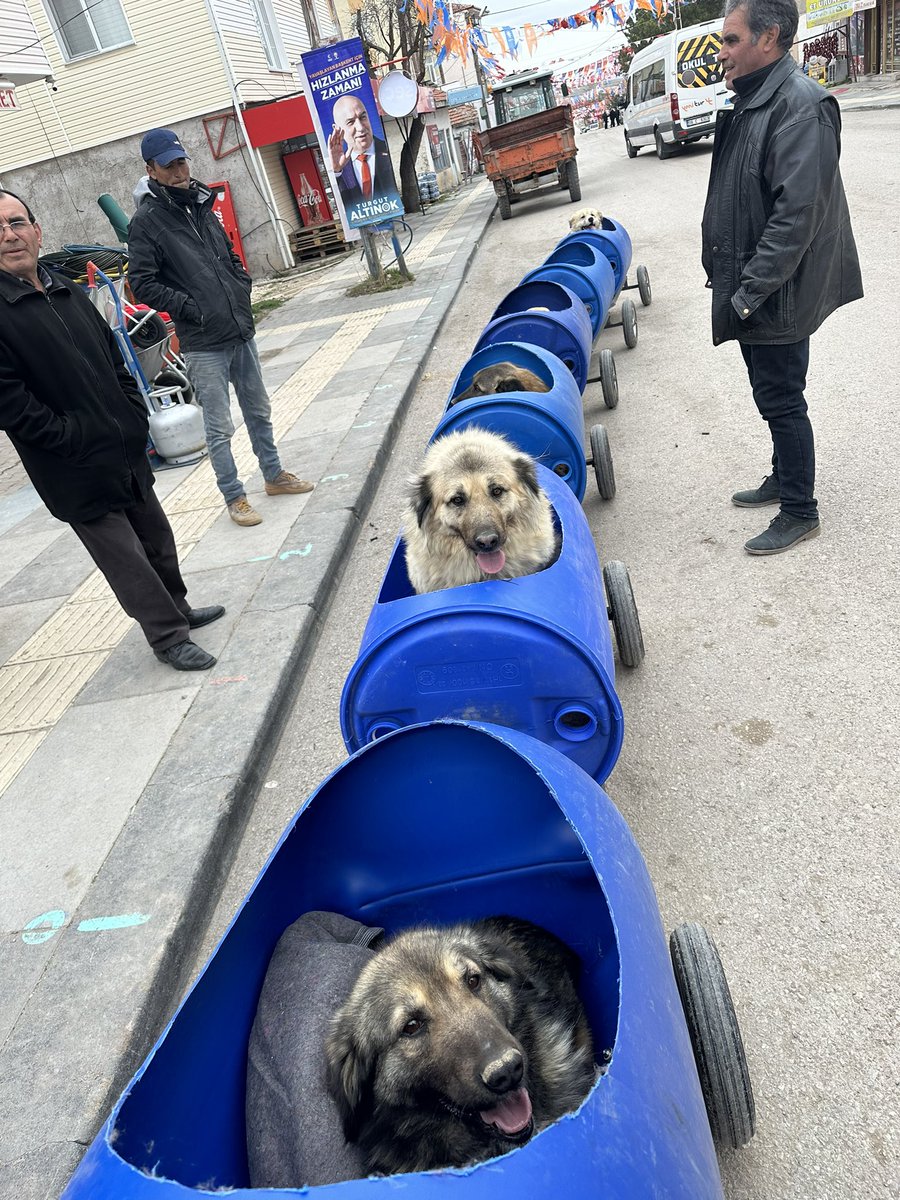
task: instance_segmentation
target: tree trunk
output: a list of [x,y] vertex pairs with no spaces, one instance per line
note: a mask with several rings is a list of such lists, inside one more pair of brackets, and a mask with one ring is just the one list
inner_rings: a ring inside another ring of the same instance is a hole
[[420,113],[409,124],[408,138],[404,142],[400,158],[400,188],[403,205],[406,212],[418,212],[421,207],[416,168],[416,161],[424,132],[424,119]]

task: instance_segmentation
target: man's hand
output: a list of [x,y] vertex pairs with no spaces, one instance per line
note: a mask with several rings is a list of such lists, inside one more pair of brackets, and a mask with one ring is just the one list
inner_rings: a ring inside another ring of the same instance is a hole
[[342,127],[335,125],[328,141],[328,146],[333,170],[336,175],[340,174],[350,157],[350,152],[344,150],[344,139]]

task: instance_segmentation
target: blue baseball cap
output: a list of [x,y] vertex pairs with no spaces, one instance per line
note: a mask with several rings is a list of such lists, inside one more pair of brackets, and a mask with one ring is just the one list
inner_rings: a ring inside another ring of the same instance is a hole
[[144,135],[141,145],[141,154],[144,162],[153,161],[163,167],[167,166],[174,160],[180,158],[189,158],[177,135],[171,130],[160,128],[150,130]]

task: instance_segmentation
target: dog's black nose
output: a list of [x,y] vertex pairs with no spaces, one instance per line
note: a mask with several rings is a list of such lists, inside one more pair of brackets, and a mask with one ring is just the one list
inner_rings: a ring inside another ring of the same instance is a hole
[[492,551],[496,549],[500,542],[500,535],[495,531],[483,531],[476,534],[474,538],[475,544],[479,551]]
[[485,1071],[482,1077],[485,1084],[489,1089],[499,1094],[504,1094],[518,1087],[523,1075],[524,1065],[522,1055],[517,1051],[511,1051],[501,1059],[491,1064]]

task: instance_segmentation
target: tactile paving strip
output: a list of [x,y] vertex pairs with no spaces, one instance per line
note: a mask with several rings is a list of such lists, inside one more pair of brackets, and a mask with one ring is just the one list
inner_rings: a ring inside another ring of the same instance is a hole
[[15,778],[47,735],[49,729],[0,735],[0,794],[2,794]]
[[108,599],[75,603],[70,599],[8,660],[11,664],[53,659],[86,651],[111,649],[117,645],[130,626],[131,618],[123,611],[114,597]]
[[54,659],[12,664],[0,668],[0,733],[5,734],[50,727],[58,721],[78,692],[106,659],[109,650],[71,655]]

